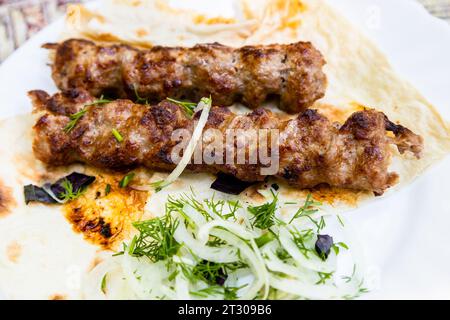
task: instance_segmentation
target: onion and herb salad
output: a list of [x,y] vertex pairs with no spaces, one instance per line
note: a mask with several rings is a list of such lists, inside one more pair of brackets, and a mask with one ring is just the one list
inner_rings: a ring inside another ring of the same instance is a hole
[[[283,202],[273,188],[266,192],[267,202],[261,205],[248,205],[233,199],[201,199],[193,192],[176,197],[168,197],[164,216],[134,223],[137,233],[132,240],[123,245],[123,250],[106,259],[92,270],[85,282],[87,295],[97,298],[122,299],[293,299],[353,299],[366,292],[361,255],[353,246],[357,244],[342,217],[330,214],[309,195],[303,203]],[[346,242],[337,242],[327,231],[334,228],[337,233],[347,235]],[[338,263],[341,257],[351,261],[344,274]]]

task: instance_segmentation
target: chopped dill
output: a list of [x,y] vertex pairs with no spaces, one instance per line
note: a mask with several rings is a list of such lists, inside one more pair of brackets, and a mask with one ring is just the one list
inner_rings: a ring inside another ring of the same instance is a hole
[[115,138],[119,143],[123,141],[124,139],[120,133],[117,129],[113,128],[111,131],[112,133]]
[[111,100],[105,99],[104,100],[103,95],[97,100],[95,100],[91,103],[85,104],[82,110],[69,116],[70,121],[69,122],[64,128],[64,132],[68,133],[73,130],[76,125],[80,119],[84,116],[87,111],[86,107],[94,105],[103,104],[111,102]]
[[85,192],[85,188],[79,188],[78,190],[74,190],[72,183],[67,179],[65,179],[61,182],[60,186],[65,190],[57,196],[59,198],[64,201],[70,201],[75,199],[79,197]]
[[149,103],[147,98],[140,97],[140,95],[139,95],[137,86],[134,86],[134,91],[136,98],[135,102],[139,104],[143,104],[148,105]]
[[165,182],[164,180],[161,180],[154,182],[150,184],[155,190],[155,192],[158,192],[162,190],[165,186]]
[[314,201],[311,194],[308,194],[306,199],[302,207],[300,207],[296,213],[293,216],[289,222],[289,224],[293,222],[296,219],[302,217],[307,217],[311,219],[312,220],[310,216],[318,211],[319,210],[313,207],[319,206],[322,204],[319,202]]
[[332,248],[334,251],[336,255],[338,255],[340,251],[340,248],[342,248],[346,250],[350,249],[349,248],[344,242],[337,242],[339,243],[334,243],[332,246]]
[[190,291],[190,294],[203,298],[206,298],[211,295],[223,295],[225,300],[235,300],[238,298],[237,294],[238,290],[239,290],[247,286],[248,285],[245,285],[238,287],[220,286],[217,285],[208,287],[205,288],[200,290],[194,291]]
[[101,285],[101,290],[105,295],[106,293],[106,288],[107,274],[109,273],[105,273],[103,277],[102,276]]
[[183,108],[186,113],[189,117],[192,117],[194,113],[194,109],[196,108],[197,104],[192,102],[186,101],[181,101],[171,98],[167,97],[166,100],[176,104]]
[[104,95],[101,95],[101,97],[99,99],[95,100],[92,102],[84,105],[85,107],[88,106],[103,104],[109,103],[113,101],[105,98],[104,99]]
[[133,178],[134,178],[135,174],[136,173],[132,172],[124,176],[119,183],[119,187],[122,188],[126,188]]
[[339,222],[342,227],[345,227],[344,223],[340,215],[337,215],[337,218]]
[[107,196],[111,191],[111,185],[109,184],[107,184],[105,188],[105,196]]
[[129,254],[135,257],[142,257],[144,256],[148,258],[153,262],[169,259],[178,252],[180,245],[174,238],[174,234],[179,222],[179,221],[172,218],[170,214],[167,214],[163,217],[159,218],[155,218],[145,221],[134,222],[133,226],[139,231],[139,235],[134,236],[127,249]]
[[278,195],[271,191],[273,198],[272,202],[269,202],[259,206],[250,206],[246,209],[254,216],[253,222],[253,226],[258,228],[264,230],[269,228],[275,224],[275,214],[277,207]]
[[295,244],[299,250],[305,257],[305,258],[309,259],[309,253],[314,254],[315,251],[311,248],[309,248],[307,244],[313,239],[315,235],[312,229],[309,229],[300,231],[296,230],[290,231],[293,240]]
[[64,128],[64,132],[69,133],[76,125],[80,119],[84,116],[88,109],[84,108],[83,109],[76,113],[70,115],[69,117],[70,121],[68,123]]
[[316,285],[325,284],[328,280],[332,280],[333,274],[335,273],[331,272],[330,273],[322,272],[318,272],[319,279],[316,283]]
[[267,232],[255,240],[255,242],[258,247],[262,247],[266,244],[278,238],[277,237],[269,228],[269,232]]

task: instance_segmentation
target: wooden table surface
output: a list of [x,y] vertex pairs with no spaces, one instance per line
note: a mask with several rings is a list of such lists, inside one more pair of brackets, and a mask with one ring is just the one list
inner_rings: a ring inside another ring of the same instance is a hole
[[[0,62],[36,32],[63,14],[68,3],[82,2],[87,0],[0,0]],[[450,24],[450,0],[416,0],[423,4],[432,14],[449,22]]]

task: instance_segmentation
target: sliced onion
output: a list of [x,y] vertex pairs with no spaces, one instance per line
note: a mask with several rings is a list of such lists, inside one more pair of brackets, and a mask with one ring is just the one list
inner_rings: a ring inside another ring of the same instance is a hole
[[284,273],[289,276],[297,278],[301,278],[306,274],[299,269],[299,268],[289,264],[285,263],[274,254],[273,249],[275,249],[274,246],[266,245],[263,250],[263,252],[266,257],[265,261],[268,269],[274,272]]
[[241,238],[246,240],[250,240],[259,237],[261,234],[261,232],[257,233],[254,230],[253,232],[240,225],[224,220],[213,220],[200,227],[198,234],[198,240],[205,244],[208,240],[212,229],[217,227],[221,227],[233,233]]
[[[193,267],[198,263],[199,259],[217,263],[233,263],[243,260],[248,266],[230,272],[225,282],[226,287],[238,287],[237,299],[267,298],[270,288],[277,289],[283,298],[328,299],[337,299],[358,294],[363,278],[363,254],[350,223],[346,221],[344,231],[346,243],[353,249],[349,253],[358,267],[346,283],[338,280],[336,254],[332,251],[325,262],[313,253],[305,257],[294,241],[291,231],[298,230],[302,232],[316,227],[309,219],[297,219],[290,224],[279,224],[271,227],[271,231],[279,237],[259,248],[254,241],[264,232],[246,223],[242,224],[242,220],[249,221],[249,214],[245,208],[239,209],[236,213],[237,220],[233,219],[227,220],[212,211],[206,205],[204,208],[212,218],[207,217],[193,206],[187,203],[183,206],[184,215],[174,213],[174,218],[180,219],[174,234],[175,241],[183,245],[177,254],[171,257],[173,264],[168,267],[169,260],[152,262],[146,258],[136,258],[125,252],[124,255],[107,259],[96,267],[89,276],[93,284],[86,291],[89,298],[102,299],[106,298],[169,299],[224,299],[223,292],[208,294],[204,298],[191,293],[207,289],[209,285],[202,281],[193,282],[179,268],[177,275],[173,273],[180,263]],[[109,282],[106,294],[102,292],[101,281],[106,274],[125,280]],[[227,244],[216,247],[207,245],[211,235],[222,240]],[[320,272],[333,274],[332,278],[323,283],[318,282],[321,278]],[[284,250],[289,254],[290,258],[284,261],[278,257],[277,250]],[[311,216],[316,219],[329,214],[320,211]],[[315,239],[309,239],[307,245],[313,248]],[[190,220],[188,225],[185,219]]]
[[178,179],[178,177],[182,174],[184,170],[191,160],[193,154],[194,154],[196,147],[198,143],[201,139],[203,130],[206,125],[211,107],[212,102],[211,99],[207,99],[203,98],[196,107],[202,110],[202,112],[196,127],[193,132],[191,139],[183,153],[183,155],[180,161],[175,168],[170,174],[162,183],[159,187],[162,188],[166,187],[171,184]]
[[280,242],[284,248],[292,257],[295,261],[297,265],[301,265],[303,267],[320,272],[324,272],[326,273],[333,272],[334,268],[329,265],[328,263],[324,263],[321,259],[314,255],[310,255],[308,259],[302,254],[294,242],[290,233],[286,227],[280,227],[280,231],[279,238]]
[[219,229],[215,229],[210,233],[224,240],[231,245],[239,249],[240,255],[245,257],[255,277],[255,281],[251,285],[239,299],[246,300],[254,299],[257,296],[262,287],[265,286],[265,291],[264,296],[266,297],[268,293],[268,287],[269,281],[267,269],[262,261],[262,257],[258,253],[260,251],[255,252],[241,239],[229,232],[224,230]]
[[220,247],[210,247],[205,245],[200,241],[194,238],[185,227],[184,223],[179,223],[174,235],[175,240],[179,243],[181,243],[188,248],[197,256],[201,258],[212,262],[221,263],[230,263],[235,262],[239,260],[238,255],[238,249],[230,246]]
[[290,293],[298,296],[302,298],[313,299],[331,299],[338,298],[342,296],[342,292],[335,287],[331,285],[323,285],[307,284],[298,280],[295,280],[286,278],[282,278],[271,273],[269,276],[270,285],[274,288],[284,292]]
[[175,279],[175,288],[176,296],[178,300],[191,300],[191,296],[189,290],[189,282],[184,275],[183,272],[179,272]]

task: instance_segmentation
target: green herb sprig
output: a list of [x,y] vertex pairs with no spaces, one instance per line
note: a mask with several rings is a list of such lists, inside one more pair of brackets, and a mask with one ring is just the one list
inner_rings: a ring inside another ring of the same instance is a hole
[[81,118],[84,116],[88,109],[84,108],[83,109],[76,113],[70,115],[69,117],[70,121],[68,123],[64,128],[64,132],[68,133],[73,130],[73,129]]
[[182,107],[188,116],[192,117],[194,113],[194,109],[196,108],[197,104],[192,102],[176,100],[176,99],[171,98],[167,97],[166,100],[174,103]]
[[139,95],[137,86],[134,86],[134,91],[136,98],[135,102],[139,104],[142,104],[149,105],[148,99],[146,98],[144,98]]
[[131,182],[135,175],[135,173],[133,172],[131,172],[129,173],[123,177],[119,183],[119,187],[122,188],[126,188],[130,182]]
[[85,104],[82,109],[78,112],[70,115],[69,117],[70,121],[69,122],[64,128],[64,132],[68,133],[73,130],[76,125],[80,119],[84,116],[87,111],[87,107],[89,106],[103,104],[111,102],[111,100],[105,99],[102,94],[102,96],[98,100],[94,100],[93,102]]
[[181,245],[175,240],[174,235],[176,228],[178,227],[179,221],[166,214],[164,217],[151,219],[151,220],[136,222],[132,225],[139,231],[139,235],[135,236],[132,240],[127,249],[128,254],[137,257],[142,257],[144,256],[148,258],[153,262],[165,260],[170,258],[177,253]]
[[61,182],[60,186],[64,189],[64,192],[60,193],[58,196],[61,200],[67,202],[67,201],[71,201],[79,197],[85,192],[85,188],[80,188],[79,190],[75,191],[74,191],[72,183],[67,179],[65,179]]
[[277,208],[278,200],[278,195],[271,191],[273,197],[272,201],[259,206],[250,206],[246,209],[254,216],[253,222],[253,226],[264,230],[269,228],[275,224],[275,213]]
[[124,140],[122,136],[118,130],[114,128],[111,131],[113,135],[119,143],[123,141]]
[[314,201],[311,194],[308,194],[304,203],[293,216],[289,222],[289,224],[293,222],[296,219],[302,217],[308,217],[311,219],[309,216],[317,212],[319,210],[315,207],[323,205],[320,202]]

